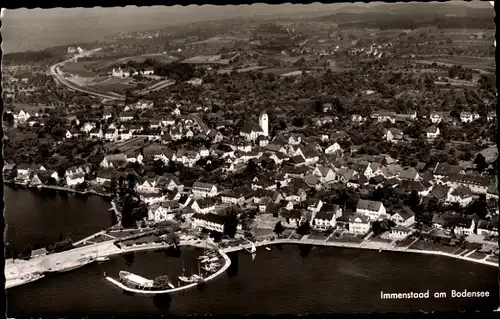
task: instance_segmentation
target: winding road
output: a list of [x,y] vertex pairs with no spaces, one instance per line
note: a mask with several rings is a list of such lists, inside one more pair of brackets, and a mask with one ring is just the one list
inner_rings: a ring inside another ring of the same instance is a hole
[[113,95],[96,92],[82,87],[77,85],[69,80],[65,79],[60,69],[63,66],[67,63],[76,61],[80,57],[88,56],[100,50],[99,48],[93,50],[79,54],[72,58],[56,64],[49,68],[50,74],[55,78],[57,82],[67,87],[72,90],[88,94],[97,97],[105,99],[115,100],[120,99],[125,99],[124,96]]

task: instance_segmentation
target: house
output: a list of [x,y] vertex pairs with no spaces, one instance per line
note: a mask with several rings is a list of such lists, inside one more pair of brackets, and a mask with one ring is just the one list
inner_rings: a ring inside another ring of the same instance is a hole
[[401,180],[416,181],[420,180],[420,178],[419,174],[415,168],[411,167],[403,171],[399,174],[399,177]]
[[302,141],[302,139],[300,135],[290,135],[288,139],[288,145],[294,145],[292,146],[299,145]]
[[340,146],[336,141],[335,143],[327,147],[324,152],[326,153],[324,154],[342,154],[343,152],[342,148]]
[[401,142],[403,139],[403,133],[400,129],[394,128],[390,128],[392,129],[385,130],[383,138],[384,139],[389,142],[396,143]]
[[258,143],[259,147],[266,147],[269,143],[269,142],[268,138],[262,135],[261,135],[257,137],[256,142]]
[[192,192],[195,197],[202,197],[200,198],[207,197],[213,197],[217,195],[218,191],[216,185],[207,183],[194,182],[192,189]]
[[232,190],[234,191],[222,192],[221,195],[221,199],[222,203],[227,204],[237,205],[237,204],[241,205],[245,202],[245,198],[243,195],[243,193],[237,190]]
[[461,206],[464,207],[470,204],[473,200],[473,195],[469,187],[463,186],[459,186],[452,191],[448,193],[448,196],[446,202],[451,203],[457,203]]
[[396,114],[395,112],[385,111],[381,111],[372,115],[373,116],[378,120],[376,121],[380,123],[385,122],[389,122],[393,124],[396,122]]
[[203,145],[200,150],[199,153],[200,157],[208,157],[210,154],[209,150]]
[[456,236],[467,236],[474,233],[475,223],[474,219],[470,217],[466,216],[459,216],[455,219],[454,224],[454,228],[453,230]]
[[285,218],[286,223],[288,226],[295,227],[299,226],[301,221],[303,218],[303,211],[300,209],[294,209],[290,210],[282,209],[280,212],[281,217]]
[[102,185],[106,183],[110,183],[112,180],[116,178],[116,173],[114,170],[106,169],[107,170],[102,170],[97,174],[96,179],[96,183]]
[[365,200],[360,199],[357,204],[356,213],[365,215],[365,216],[369,217],[371,221],[373,221],[381,219],[388,216],[386,209],[383,204],[383,203],[377,201]]
[[440,185],[434,185],[431,190],[430,192],[430,196],[434,198],[438,201],[442,202],[447,200],[448,199],[448,195],[451,189],[452,188]]
[[[193,221],[193,226],[201,229],[205,229],[216,232],[223,233],[224,231],[225,217],[221,215],[210,213],[205,214],[195,213],[191,218]],[[237,225],[237,229],[241,229],[241,225]]]
[[455,175],[460,174],[464,171],[463,170],[460,166],[456,165],[450,165],[446,163],[437,163],[432,173],[433,174],[435,178],[440,179],[444,178],[446,176],[451,176]]
[[432,113],[431,112],[429,119],[430,117],[431,122],[434,124],[439,124],[442,120],[443,118],[441,114],[436,112]]
[[102,161],[101,160],[100,166],[104,168],[117,168],[123,166],[125,166],[127,162],[128,162],[127,157],[124,153],[122,153],[118,154],[106,155]]
[[336,176],[335,172],[331,169],[327,167],[322,166],[318,166],[313,170],[312,174],[317,177],[319,178],[321,183],[326,184],[334,182],[336,178]]
[[66,130],[65,136],[67,139],[71,139],[73,136],[73,134],[68,130]]
[[349,219],[349,231],[355,234],[364,234],[368,233],[371,227],[370,220],[370,218],[362,214],[357,213],[352,215]]
[[22,163],[18,165],[17,166],[17,177],[20,178],[24,177],[28,177],[30,172],[30,164]]
[[400,241],[403,240],[409,236],[412,232],[412,230],[408,228],[403,226],[397,225],[397,226],[391,229],[388,234],[388,238],[392,240]]
[[102,139],[104,136],[103,132],[101,128],[97,129],[98,128],[95,128],[90,131],[89,132],[89,137],[92,138],[98,139]]
[[446,184],[452,187],[465,186],[469,188],[473,194],[487,194],[488,189],[491,182],[490,178],[479,175],[463,174],[457,174],[449,176]]
[[156,222],[156,223],[164,221],[171,219],[173,219],[173,215],[172,214],[168,214],[167,210],[160,204],[154,204],[149,208],[148,213],[148,220]]
[[460,119],[462,123],[469,123],[473,121],[474,120],[473,115],[471,112],[468,112],[464,111],[460,113]]
[[358,114],[353,114],[351,117],[351,121],[357,123],[361,123],[365,120],[363,116]]
[[215,210],[215,203],[213,199],[209,197],[206,197],[199,200],[197,200],[198,207],[199,207],[198,211],[199,213],[206,214]]
[[439,127],[438,127],[434,125],[427,128],[426,133],[426,137],[429,139],[433,139],[437,138],[440,134],[440,132]]
[[310,202],[308,206],[308,210],[312,212],[312,213],[316,213],[320,211],[323,206],[323,201],[320,199],[316,200],[314,200]]
[[496,119],[496,112],[492,111],[493,112],[488,112],[487,117],[487,121],[495,121]]
[[136,187],[137,192],[144,193],[156,193],[160,191],[160,189],[161,188],[157,187],[157,181],[154,179],[149,179],[139,184],[139,182]]
[[119,116],[120,121],[124,122],[133,120],[134,116],[135,116],[135,112],[131,111],[128,111],[121,113]]
[[327,229],[335,227],[336,223],[336,214],[332,211],[324,211],[322,210],[317,212],[313,215],[311,227],[317,230],[327,230]]
[[85,174],[81,173],[79,173],[77,174],[71,175],[66,177],[66,185],[69,187],[73,187],[78,185],[84,183],[85,179]]
[[296,149],[294,156],[302,156],[307,164],[310,164],[318,161],[319,160],[319,156],[316,152],[315,150],[310,147],[305,147],[301,146]]
[[119,135],[117,129],[107,129],[104,134],[104,138],[109,141],[113,141],[117,139]]
[[165,201],[167,196],[160,193],[141,193],[143,194],[139,194],[140,199],[149,205],[152,205],[156,203],[160,203]]
[[129,151],[125,153],[127,160],[127,162],[142,164],[144,156],[137,150],[138,151]]
[[104,113],[102,117],[103,120],[107,120],[111,118],[112,118],[113,115],[110,113]]
[[477,226],[477,234],[484,237],[489,236],[497,236],[499,235],[498,226],[498,216],[489,221],[487,220],[479,220]]
[[413,225],[415,222],[415,214],[410,208],[405,206],[400,210],[392,215],[389,220],[393,221],[397,225],[405,227],[409,227]]

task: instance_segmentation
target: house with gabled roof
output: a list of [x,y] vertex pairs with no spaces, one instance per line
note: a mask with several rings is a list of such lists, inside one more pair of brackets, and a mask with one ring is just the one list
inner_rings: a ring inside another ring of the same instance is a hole
[[334,171],[330,168],[323,166],[316,166],[313,171],[312,174],[319,178],[321,183],[327,184],[335,181],[336,175]]
[[218,194],[218,190],[216,185],[209,183],[194,182],[192,189],[193,196],[201,198],[208,197],[213,197],[217,195]]
[[397,225],[405,227],[408,227],[412,226],[415,222],[415,214],[409,207],[405,206],[404,207],[400,209],[392,215],[390,216],[390,220],[394,222]]
[[400,129],[395,128],[391,128],[389,129],[384,131],[383,139],[387,141],[388,142],[397,143],[403,141],[404,136],[403,133]]
[[464,207],[470,204],[473,200],[473,195],[469,187],[464,186],[460,186],[453,189],[450,193],[449,191],[448,196],[446,200],[447,203],[457,203],[461,206]]
[[399,175],[399,178],[403,180],[413,181],[417,181],[421,179],[420,178],[419,174],[415,168],[411,167],[407,169],[402,171]]
[[384,206],[382,202],[367,200],[360,199],[358,202],[356,209],[356,213],[362,214],[370,218],[371,221],[374,221],[382,219],[386,217],[388,217],[388,215]]
[[498,227],[499,223],[498,216],[496,216],[490,220],[479,220],[477,226],[477,234],[484,237],[487,236],[498,236],[499,234]]
[[370,218],[360,213],[354,213],[349,219],[349,230],[351,233],[358,234],[364,234],[368,233],[371,227]]
[[294,209],[290,210],[282,209],[279,211],[279,215],[283,218],[284,218],[286,223],[285,226],[290,226],[295,227],[299,226],[304,216],[304,211],[300,209]]

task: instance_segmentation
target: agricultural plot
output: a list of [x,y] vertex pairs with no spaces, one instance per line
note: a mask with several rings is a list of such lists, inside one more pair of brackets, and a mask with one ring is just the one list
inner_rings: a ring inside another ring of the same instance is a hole
[[83,77],[93,77],[97,76],[97,74],[87,69],[86,66],[94,65],[96,63],[92,62],[79,62],[75,63],[73,62],[72,62],[64,64],[61,68],[61,70],[66,73],[69,73],[76,76]]

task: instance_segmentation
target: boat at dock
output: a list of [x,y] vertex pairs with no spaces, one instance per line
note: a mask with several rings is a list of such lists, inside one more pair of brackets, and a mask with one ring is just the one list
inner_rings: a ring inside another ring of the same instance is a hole
[[212,262],[212,263],[209,264],[200,268],[203,270],[209,272],[214,272],[221,266],[219,265],[221,264]]
[[122,280],[125,285],[129,285],[141,289],[149,289],[153,288],[154,281],[137,275],[129,272],[127,271],[120,271],[119,274],[120,279]]
[[98,262],[104,262],[110,260],[110,258],[108,257],[103,256],[101,257],[97,257],[96,260]]
[[178,278],[181,282],[190,284],[191,283],[195,283],[203,281],[203,277],[199,276],[200,275],[193,274],[193,275],[189,277],[183,276],[179,276]]
[[215,262],[219,260],[219,257],[214,257],[210,258],[207,258],[201,261],[201,263],[208,263]]

